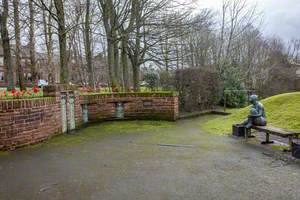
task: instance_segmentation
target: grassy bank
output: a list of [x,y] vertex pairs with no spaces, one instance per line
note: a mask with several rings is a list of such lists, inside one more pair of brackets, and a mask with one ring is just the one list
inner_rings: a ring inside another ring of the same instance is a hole
[[[293,93],[289,93],[278,95],[260,101],[264,104],[266,111],[268,123],[270,125],[291,130],[300,130],[300,92]],[[204,131],[211,133],[218,134],[227,134],[231,133],[232,124],[236,123],[240,123],[246,118],[249,113],[249,107],[237,110],[233,110],[231,115],[223,117],[219,117],[215,119],[209,121],[203,124],[201,127]]]

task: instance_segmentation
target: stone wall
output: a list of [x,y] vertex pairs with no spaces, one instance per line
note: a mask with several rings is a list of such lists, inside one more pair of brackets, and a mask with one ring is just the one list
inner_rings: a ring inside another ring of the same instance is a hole
[[[83,107],[87,107],[88,118],[88,122],[93,122],[107,120],[112,120],[116,119],[116,104],[121,102],[124,107],[124,119],[141,119],[176,120],[178,117],[178,97],[173,95],[173,93],[131,93],[109,94],[103,94],[79,96],[78,93],[71,90],[53,91],[53,87],[50,92],[44,92],[47,97],[31,99],[0,100],[0,149],[7,149],[11,150],[22,146],[36,143],[47,139],[55,135],[63,132],[63,124],[67,124],[65,129],[69,132],[83,125]],[[62,106],[62,95],[66,100],[64,109]],[[65,123],[62,116],[63,110],[65,110]],[[70,107],[74,99],[74,110]],[[72,114],[74,117],[72,121]]]

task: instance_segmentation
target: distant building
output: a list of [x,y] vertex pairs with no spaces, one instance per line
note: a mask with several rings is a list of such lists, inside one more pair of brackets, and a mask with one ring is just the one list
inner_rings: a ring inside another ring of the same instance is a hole
[[[21,65],[22,67],[25,84],[27,86],[31,86],[32,84],[32,71],[30,67],[30,60],[29,47],[27,46],[22,46],[21,49]],[[1,45],[0,47],[0,87],[5,87],[8,85],[7,74],[7,68],[4,64],[4,58],[3,49]],[[13,68],[13,74],[16,86],[17,84],[18,86],[18,78],[17,67],[15,63],[15,45],[11,45],[12,62]],[[44,59],[40,57],[38,53],[37,54],[36,63],[39,67],[41,62],[43,66],[47,66],[47,64],[44,60]],[[38,79],[39,77],[39,71],[37,71],[38,75]]]
[[[36,68],[37,78],[45,80],[51,83],[58,82],[60,76],[59,73],[59,55],[54,55],[50,66],[48,62],[48,57],[46,53],[36,52]],[[79,58],[74,56],[69,56],[69,60],[68,64],[70,81],[74,84],[85,85],[88,83],[88,76],[85,58],[83,57]],[[108,68],[106,64],[105,60],[102,54],[99,54],[93,58],[94,75],[94,79],[97,85],[102,85],[108,83]],[[30,51],[29,46],[21,46],[21,64],[23,69],[23,73],[26,86],[32,86],[32,71],[30,67]],[[0,44],[0,87],[5,87],[8,85],[7,74],[7,67],[4,66],[4,60],[3,49]],[[18,85],[18,77],[17,68],[15,64],[15,45],[11,45],[12,60],[14,76],[15,84]],[[73,55],[70,51],[69,55]]]

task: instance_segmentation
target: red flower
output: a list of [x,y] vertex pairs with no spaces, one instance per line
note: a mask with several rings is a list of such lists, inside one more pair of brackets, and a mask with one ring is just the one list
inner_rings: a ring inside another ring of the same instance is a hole
[[12,94],[14,95],[17,91],[14,87],[11,91]]
[[15,94],[16,97],[20,97],[20,93],[21,95],[20,91],[17,90]]
[[4,95],[2,96],[7,96],[7,94],[6,90],[3,90],[2,94]]
[[35,86],[32,88],[32,90],[34,93],[38,93],[39,92],[39,88]]

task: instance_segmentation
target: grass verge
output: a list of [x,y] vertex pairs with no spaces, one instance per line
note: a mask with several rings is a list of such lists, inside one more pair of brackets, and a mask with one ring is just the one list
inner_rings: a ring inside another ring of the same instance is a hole
[[[267,116],[268,124],[273,126],[282,128],[290,130],[300,130],[300,92],[296,92],[292,93],[287,93],[274,96],[260,101],[264,104]],[[246,118],[249,113],[250,106],[245,108],[236,110],[231,110],[232,114],[228,116],[223,117],[219,117],[215,119],[209,121],[201,125],[201,129],[209,133],[220,134],[229,134],[232,128],[232,124],[240,123]]]

